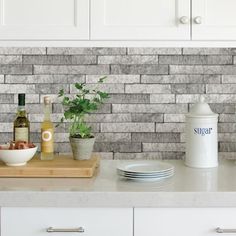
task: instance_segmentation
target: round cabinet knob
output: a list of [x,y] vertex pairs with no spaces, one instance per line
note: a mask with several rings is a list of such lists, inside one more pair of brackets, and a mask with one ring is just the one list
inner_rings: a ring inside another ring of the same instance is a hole
[[198,16],[194,18],[194,22],[197,24],[202,24],[202,17]]
[[183,24],[188,24],[189,22],[189,18],[186,16],[182,16],[180,19],[180,23]]

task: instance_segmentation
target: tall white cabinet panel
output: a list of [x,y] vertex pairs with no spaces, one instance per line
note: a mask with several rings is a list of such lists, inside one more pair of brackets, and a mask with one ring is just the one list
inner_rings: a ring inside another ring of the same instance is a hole
[[193,0],[192,3],[192,39],[195,40],[236,40],[236,13],[235,15],[236,7],[236,0]]
[[190,0],[91,0],[91,39],[102,40],[190,40]]
[[[49,235],[62,236],[74,235],[93,236],[133,236],[133,209],[129,208],[80,208],[2,208],[1,213],[1,236],[45,236]],[[72,232],[77,230],[81,232]]]
[[[227,230],[232,229],[236,229],[236,224],[235,220],[236,216],[236,208],[140,208],[134,210],[134,236],[145,236],[143,235],[153,236],[211,236],[219,234],[215,231]],[[231,235],[236,235],[232,234],[231,230]]]
[[67,40],[89,39],[89,0],[0,0],[0,40]]

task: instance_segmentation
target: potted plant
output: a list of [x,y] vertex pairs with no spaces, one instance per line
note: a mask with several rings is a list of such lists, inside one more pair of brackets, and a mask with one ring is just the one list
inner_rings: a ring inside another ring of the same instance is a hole
[[[97,110],[102,103],[109,97],[107,93],[100,91],[96,89],[91,89],[93,90],[88,89],[85,83],[75,83],[74,85],[77,90],[75,96],[71,97],[66,96],[63,89],[60,90],[58,96],[62,98],[62,104],[64,108],[64,115],[61,119],[61,122],[64,122],[65,120],[70,121],[69,130],[69,137],[74,159],[79,160],[83,160],[90,159],[94,144],[95,138],[92,132],[92,128],[87,124],[86,120],[86,116],[92,112]],[[98,80],[98,83],[102,83],[106,77],[103,77]]]

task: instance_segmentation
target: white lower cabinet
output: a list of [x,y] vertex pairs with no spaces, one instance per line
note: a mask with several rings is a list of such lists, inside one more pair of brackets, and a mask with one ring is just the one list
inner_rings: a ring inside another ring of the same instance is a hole
[[[134,235],[137,236],[203,236],[218,235],[222,229],[224,231],[220,233],[226,233],[226,235],[236,235],[236,208],[136,208],[134,211]],[[216,232],[219,226],[218,233]]]
[[[1,208],[1,236],[44,236],[48,235],[63,236],[73,235],[94,236],[133,236],[133,208],[58,208]],[[72,232],[77,230],[82,232]]]

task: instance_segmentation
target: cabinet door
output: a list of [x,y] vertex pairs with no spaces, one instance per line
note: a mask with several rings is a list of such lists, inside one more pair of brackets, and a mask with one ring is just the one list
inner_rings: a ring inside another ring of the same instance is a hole
[[99,40],[186,40],[190,39],[190,0],[91,0],[91,38]]
[[[133,209],[117,208],[103,208],[105,209],[97,208],[2,208],[1,215],[1,236],[46,236],[50,234],[57,236],[79,235],[88,236],[133,236]],[[74,232],[77,228],[79,232]]]
[[0,40],[62,40],[89,39],[89,0],[0,0]]
[[[230,229],[234,229],[236,233],[236,208],[160,208],[156,209],[146,208],[135,209],[134,214],[134,236],[142,236],[146,235],[151,236],[193,236],[210,236],[217,235],[216,229],[219,227],[221,228],[217,230],[224,229],[228,230]],[[236,235],[232,234],[232,230],[230,235]]]
[[193,0],[192,3],[192,39],[195,40],[236,40],[236,13],[235,15],[236,7],[236,0]]

